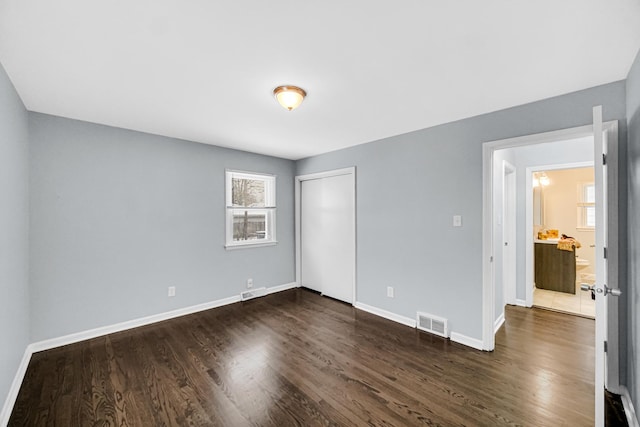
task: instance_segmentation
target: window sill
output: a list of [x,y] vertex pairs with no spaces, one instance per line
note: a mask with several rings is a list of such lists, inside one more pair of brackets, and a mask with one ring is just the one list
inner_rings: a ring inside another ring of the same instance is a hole
[[595,227],[576,227],[576,230],[582,232],[593,232],[595,231]]
[[226,244],[225,247],[226,250],[232,250],[252,248],[262,247],[273,246],[277,245],[278,241],[271,240],[271,241],[255,243],[238,243]]

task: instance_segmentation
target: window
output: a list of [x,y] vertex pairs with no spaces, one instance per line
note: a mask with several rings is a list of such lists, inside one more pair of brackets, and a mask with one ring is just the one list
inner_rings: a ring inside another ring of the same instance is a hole
[[595,226],[595,187],[594,183],[584,183],[579,185],[578,212],[577,228],[588,229],[594,230]]
[[276,244],[275,230],[275,176],[270,175],[231,171],[226,171],[226,248],[254,245]]

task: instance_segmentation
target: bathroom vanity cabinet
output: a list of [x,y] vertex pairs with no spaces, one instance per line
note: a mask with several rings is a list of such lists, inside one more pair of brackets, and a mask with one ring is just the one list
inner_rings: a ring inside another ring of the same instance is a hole
[[571,251],[559,250],[555,241],[536,241],[534,245],[535,269],[535,284],[537,288],[550,290],[574,294],[576,293],[576,271],[575,248]]

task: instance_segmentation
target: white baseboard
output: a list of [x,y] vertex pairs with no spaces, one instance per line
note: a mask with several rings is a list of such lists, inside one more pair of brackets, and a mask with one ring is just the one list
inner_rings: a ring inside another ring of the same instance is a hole
[[633,402],[630,397],[629,390],[624,386],[620,386],[621,390],[621,398],[623,405],[625,414],[629,427],[640,427],[640,424],[638,420],[637,415],[634,408]]
[[[353,306],[356,308],[384,318],[413,328],[417,327],[417,320],[403,316],[372,306],[357,301]],[[479,340],[454,332],[451,332],[450,339],[455,342],[471,347],[478,350],[483,350],[483,342]]]
[[527,307],[526,302],[526,300],[518,299],[517,300],[516,298],[515,303],[516,306]]
[[270,294],[283,291],[300,287],[300,286],[301,285],[296,282],[291,282],[291,283],[270,287],[266,289],[267,294]]
[[46,350],[98,337],[139,327],[206,310],[234,303],[240,301],[240,295],[187,307],[119,323],[96,328],[46,340],[36,342],[31,344],[34,352]]
[[[46,350],[90,339],[147,325],[215,308],[238,302],[242,299],[238,295],[230,297],[191,306],[132,320],[67,335],[37,342],[31,344],[34,352]],[[297,287],[296,283],[285,284],[267,288],[265,293],[269,294],[286,290]]]
[[466,346],[471,347],[478,350],[484,350],[482,340],[475,339],[456,332],[451,332],[450,339],[453,341]]
[[387,311],[382,309],[359,302],[355,302],[354,307],[356,308],[389,320],[414,328],[418,325],[415,319],[410,318]]
[[505,312],[501,313],[499,317],[495,320],[494,325],[494,336],[504,323],[505,321]]
[[30,361],[33,351],[30,344],[25,350],[23,357],[15,375],[0,413],[0,426],[5,426],[7,425],[16,400]]

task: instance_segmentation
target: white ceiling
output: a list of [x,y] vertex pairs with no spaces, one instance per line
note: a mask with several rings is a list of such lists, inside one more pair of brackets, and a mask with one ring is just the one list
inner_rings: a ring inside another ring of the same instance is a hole
[[[640,43],[640,0],[353,0],[349,1],[269,0],[100,0],[0,0],[0,59],[28,110],[293,159],[301,158],[626,78]],[[296,84],[309,93],[301,108],[289,113],[277,104],[271,92],[279,84]]]

